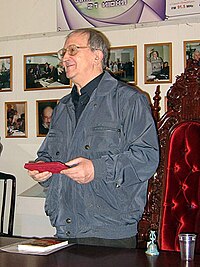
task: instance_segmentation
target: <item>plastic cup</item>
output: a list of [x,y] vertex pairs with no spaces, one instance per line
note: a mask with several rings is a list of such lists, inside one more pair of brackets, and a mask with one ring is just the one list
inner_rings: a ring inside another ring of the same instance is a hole
[[180,235],[179,233],[179,242],[180,246],[181,260],[188,261],[192,261],[194,258],[195,244],[196,238],[196,234],[185,233],[181,233]]

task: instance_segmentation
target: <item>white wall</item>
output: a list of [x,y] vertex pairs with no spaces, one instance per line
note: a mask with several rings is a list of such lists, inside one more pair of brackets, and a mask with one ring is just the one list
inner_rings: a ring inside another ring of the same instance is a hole
[[[37,183],[29,178],[26,172],[23,168],[24,163],[35,158],[37,150],[43,139],[42,137],[36,137],[36,100],[51,99],[58,99],[70,92],[70,89],[59,89],[31,91],[24,91],[24,76],[23,55],[57,51],[63,45],[67,32],[56,32],[56,1],[42,0],[28,0],[13,1],[1,0],[0,19],[0,56],[13,56],[13,92],[0,92],[0,111],[1,115],[0,134],[4,148],[0,161],[0,170],[6,172],[13,173],[17,178],[17,193],[18,195]],[[163,22],[134,26],[134,25],[112,28],[101,28],[111,41],[112,46],[133,45],[137,45],[137,74],[138,86],[150,94],[151,98],[153,97],[156,84],[144,84],[144,44],[166,42],[172,42],[172,75],[174,83],[175,76],[183,72],[184,67],[183,52],[183,40],[198,40],[200,35],[199,17],[189,20],[170,22]],[[17,207],[15,225],[15,234],[21,235],[34,235],[36,236],[51,235],[55,232],[51,227],[48,220],[43,211],[44,199],[17,196]],[[5,101],[27,101],[28,107],[28,138],[5,138]],[[162,108],[162,114],[164,110],[164,97],[171,84],[161,84]]]

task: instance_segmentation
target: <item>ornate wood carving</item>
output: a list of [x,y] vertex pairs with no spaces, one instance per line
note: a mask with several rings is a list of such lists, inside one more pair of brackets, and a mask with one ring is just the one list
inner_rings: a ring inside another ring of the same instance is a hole
[[161,212],[162,203],[162,199],[163,193],[165,189],[165,178],[167,162],[168,148],[168,142],[171,134],[175,128],[178,124],[184,121],[192,120],[193,121],[200,120],[200,66],[198,62],[194,62],[186,68],[184,73],[176,77],[176,81],[169,89],[167,93],[167,110],[160,120],[157,121],[158,133],[159,140],[160,144],[160,161],[159,166],[156,173],[149,181],[148,187],[147,202],[143,215],[139,223],[138,228],[138,247],[145,247],[148,239],[150,229],[151,230],[156,230],[159,236],[159,227]]
[[161,97],[160,94],[160,86],[159,84],[156,88],[155,95],[153,98],[154,102],[152,106],[152,110],[153,116],[156,122],[157,121],[160,119],[160,109],[161,111],[160,104]]

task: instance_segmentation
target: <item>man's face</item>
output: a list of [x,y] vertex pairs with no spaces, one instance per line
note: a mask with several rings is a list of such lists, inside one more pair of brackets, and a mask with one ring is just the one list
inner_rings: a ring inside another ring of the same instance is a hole
[[153,53],[153,57],[156,58],[157,58],[157,52],[154,51]]
[[91,51],[91,50],[88,44],[88,34],[73,33],[67,40],[64,46],[65,50],[66,49],[71,45],[76,45],[82,47],[86,47],[84,48],[79,48],[77,54],[73,56],[68,54],[68,52],[67,51],[63,59],[64,60],[63,64],[65,68],[66,74],[66,76],[70,79],[77,85],[83,86],[89,82],[93,78],[95,71],[95,56],[96,58],[95,52]]
[[200,60],[200,52],[195,52],[194,55],[194,59],[198,61]]
[[43,119],[43,125],[45,128],[49,128],[50,126],[50,124],[52,116],[53,109],[50,107],[46,107],[43,112],[42,121]]

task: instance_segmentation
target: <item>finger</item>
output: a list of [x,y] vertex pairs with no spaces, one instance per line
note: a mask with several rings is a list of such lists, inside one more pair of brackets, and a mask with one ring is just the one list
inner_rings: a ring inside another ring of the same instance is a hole
[[80,166],[78,165],[73,165],[73,166],[67,169],[62,170],[60,173],[62,174],[69,175],[78,173],[80,170]]
[[40,172],[36,170],[32,171],[29,171],[28,169],[28,174],[31,176],[33,176],[39,173]]
[[67,165],[73,167],[74,165],[78,165],[82,160],[82,158],[78,157],[80,158],[76,158],[65,163]]
[[32,178],[36,181],[41,182],[39,181],[44,181],[48,179],[52,176],[52,173],[47,171],[45,172],[39,173],[33,176]]
[[51,176],[52,175],[42,178],[33,178],[33,180],[35,180],[37,182],[44,182],[50,178]]

